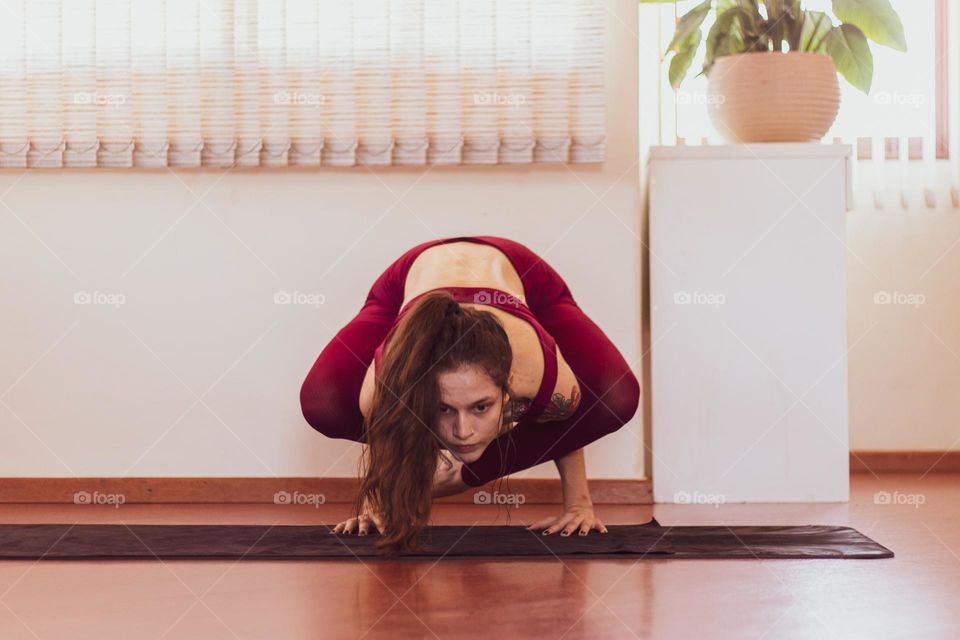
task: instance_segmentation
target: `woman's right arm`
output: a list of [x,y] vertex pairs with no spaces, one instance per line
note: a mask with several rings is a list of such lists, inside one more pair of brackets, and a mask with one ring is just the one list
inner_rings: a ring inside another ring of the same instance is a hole
[[453,458],[447,451],[441,450],[438,457],[431,495],[432,498],[438,498],[461,493],[471,488],[462,481],[461,474],[462,462]]

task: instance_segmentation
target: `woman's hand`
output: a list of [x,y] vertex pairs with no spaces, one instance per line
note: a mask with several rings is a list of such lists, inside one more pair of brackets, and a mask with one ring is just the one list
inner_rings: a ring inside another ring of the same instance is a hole
[[579,527],[579,535],[584,536],[593,528],[603,533],[608,533],[607,529],[595,514],[592,503],[578,503],[566,505],[564,514],[558,517],[547,517],[528,526],[528,530],[545,529],[542,535],[549,535],[562,529],[561,536],[568,536]]
[[442,450],[439,453],[431,494],[432,498],[438,498],[461,493],[470,487],[462,481],[461,474],[461,470],[463,465],[462,461],[456,459],[449,453]]
[[363,511],[358,517],[351,518],[336,525],[331,533],[350,533],[357,527],[359,535],[367,535],[370,525],[373,524],[377,532],[383,533],[384,529],[382,515],[374,509],[371,509],[369,503],[365,501]]

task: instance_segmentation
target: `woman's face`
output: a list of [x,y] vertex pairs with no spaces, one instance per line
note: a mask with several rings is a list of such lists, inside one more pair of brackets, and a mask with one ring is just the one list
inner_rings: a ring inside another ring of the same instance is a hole
[[479,458],[487,446],[499,435],[501,423],[500,418],[505,397],[500,389],[483,369],[475,365],[465,364],[456,369],[438,374],[441,404],[439,409],[437,430],[440,438],[448,449],[462,462],[469,463]]

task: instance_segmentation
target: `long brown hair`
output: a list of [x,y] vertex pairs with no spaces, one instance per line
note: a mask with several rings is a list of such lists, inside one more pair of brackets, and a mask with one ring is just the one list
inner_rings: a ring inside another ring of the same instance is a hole
[[432,485],[442,444],[436,429],[440,400],[438,375],[466,364],[478,365],[503,392],[509,392],[508,378],[512,362],[512,348],[500,320],[491,312],[461,306],[448,291],[429,292],[417,300],[389,334],[376,379],[374,396],[368,418],[364,422],[366,445],[361,461],[361,481],[356,503],[357,513],[367,501],[383,518],[384,529],[375,544],[378,551],[387,555],[417,550],[419,531],[428,522],[432,504]]

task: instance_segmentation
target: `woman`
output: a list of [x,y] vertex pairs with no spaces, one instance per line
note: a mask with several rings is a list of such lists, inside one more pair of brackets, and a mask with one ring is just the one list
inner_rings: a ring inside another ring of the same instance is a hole
[[496,236],[460,236],[433,240],[417,245],[400,256],[376,279],[361,310],[322,351],[303,384],[300,395],[303,414],[310,425],[325,435],[366,443],[356,517],[338,524],[332,533],[367,533],[371,522],[382,535],[376,547],[392,552],[415,549],[419,530],[429,519],[432,498],[455,494],[548,460],[555,460],[562,479],[565,511],[561,517],[543,519],[527,528],[565,535],[607,530],[594,512],[586,480],[582,447],[628,423],[639,405],[640,385],[635,375],[603,331],[581,311],[561,277],[546,262],[520,243]]

